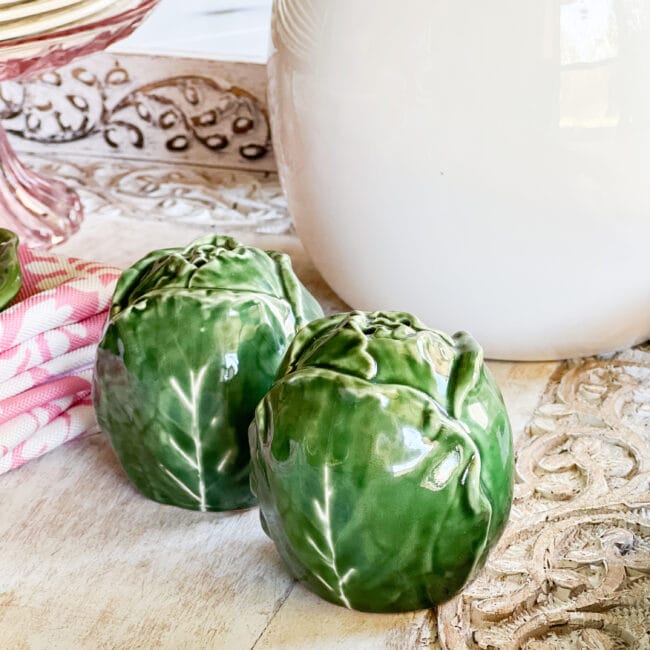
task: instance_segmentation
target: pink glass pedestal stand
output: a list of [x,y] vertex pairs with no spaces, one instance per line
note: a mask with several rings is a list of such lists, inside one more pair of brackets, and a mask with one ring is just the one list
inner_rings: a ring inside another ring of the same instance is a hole
[[[0,226],[8,228],[18,234],[22,242],[32,247],[48,248],[64,241],[79,229],[83,216],[81,203],[75,192],[60,181],[40,176],[23,165],[14,152],[0,123]],[[78,58],[104,49],[113,43],[128,36],[146,17],[159,0],[133,0],[127,9],[80,25],[24,39],[0,42],[0,81],[23,79],[69,63]],[[4,117],[0,108],[0,120]]]

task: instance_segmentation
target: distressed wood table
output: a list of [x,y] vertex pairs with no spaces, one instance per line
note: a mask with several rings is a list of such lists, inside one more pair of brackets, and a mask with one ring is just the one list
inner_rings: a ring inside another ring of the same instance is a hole
[[[0,649],[269,648],[408,648],[587,649],[650,648],[650,346],[602,358],[558,363],[490,363],[510,410],[517,446],[517,484],[509,529],[482,574],[461,596],[438,610],[393,616],[368,615],[345,610],[316,599],[287,575],[271,542],[263,535],[256,510],[230,515],[197,514],[145,501],[126,481],[102,433],[75,442],[0,478]],[[126,267],[152,248],[182,244],[211,229],[234,234],[246,242],[291,253],[298,274],[330,312],[344,307],[323,283],[295,237],[275,172],[265,107],[263,67],[106,54],[26,85],[0,86],[0,99],[16,107],[6,125],[34,168],[63,177],[78,189],[88,215],[81,231],[59,251]]]

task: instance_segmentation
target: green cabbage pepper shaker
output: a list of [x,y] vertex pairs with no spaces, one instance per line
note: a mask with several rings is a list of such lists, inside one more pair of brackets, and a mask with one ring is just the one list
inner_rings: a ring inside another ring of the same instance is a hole
[[431,607],[452,598],[480,569],[507,522],[513,493],[514,467],[511,429],[502,396],[483,359],[482,350],[467,333],[451,336],[429,329],[408,313],[352,313],[314,321],[299,332],[287,353],[273,387],[260,404],[250,430],[252,487],[259,500],[262,524],[293,575],[321,597],[345,607],[372,612],[399,612]]
[[199,239],[185,249],[157,250],[123,273],[117,285],[105,334],[98,348],[93,399],[99,423],[107,435],[128,477],[143,494],[158,502],[201,511],[223,511],[247,508],[256,503],[249,486],[249,451],[247,433],[256,406],[271,385],[283,357],[298,328],[323,314],[319,305],[296,278],[287,255],[245,246],[229,237],[211,236]]
[[15,297],[20,290],[22,282],[22,276],[18,256],[18,248],[19,240],[16,234],[8,230],[0,228],[0,310],[4,309]]

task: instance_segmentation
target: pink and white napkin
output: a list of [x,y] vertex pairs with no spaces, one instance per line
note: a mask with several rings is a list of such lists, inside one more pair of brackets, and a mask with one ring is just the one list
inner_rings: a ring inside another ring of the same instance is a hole
[[19,255],[23,276],[23,284],[20,292],[10,307],[0,314],[0,475],[44,454],[58,446],[96,427],[90,392],[95,354],[108,314],[108,309],[120,270],[100,264],[33,251],[21,246]]

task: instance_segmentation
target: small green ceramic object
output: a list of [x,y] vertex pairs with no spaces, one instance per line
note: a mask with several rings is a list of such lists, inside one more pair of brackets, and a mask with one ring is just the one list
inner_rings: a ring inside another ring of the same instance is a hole
[[228,237],[214,236],[198,240],[185,249],[156,250],[123,274],[116,287],[107,330],[98,350],[94,397],[99,424],[107,433],[123,467],[132,482],[149,498],[167,504],[203,511],[225,511],[250,507],[255,501],[249,486],[249,451],[247,433],[256,406],[271,385],[283,356],[297,329],[310,320],[322,316],[322,310],[298,280],[286,255],[247,247]]
[[513,451],[510,424],[499,389],[483,362],[482,350],[467,333],[450,336],[429,329],[408,313],[351,313],[318,320],[302,329],[291,344],[274,385],[258,407],[250,430],[252,487],[260,503],[262,524],[294,576],[326,600],[348,607],[369,612],[398,612],[430,607],[450,599],[475,575],[502,532],[509,515],[513,488]]
[[18,258],[18,247],[19,241],[17,235],[8,230],[0,228],[0,310],[4,309],[20,291],[22,280],[21,270]]

